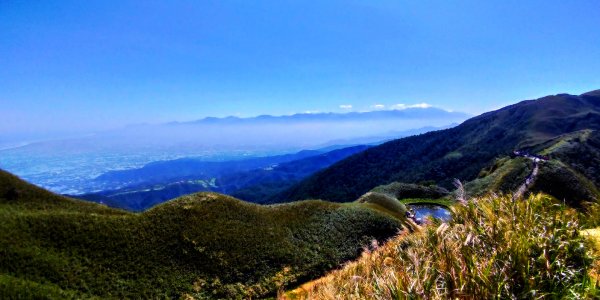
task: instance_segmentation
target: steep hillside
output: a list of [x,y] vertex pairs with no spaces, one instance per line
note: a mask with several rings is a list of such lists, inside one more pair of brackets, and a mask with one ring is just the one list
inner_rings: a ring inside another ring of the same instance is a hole
[[465,184],[465,188],[469,196],[482,196],[492,192],[497,192],[511,194],[515,193],[531,173],[534,167],[533,161],[529,159],[521,157],[512,158],[508,157],[503,157],[498,159],[489,167],[482,170],[476,179]]
[[249,202],[262,203],[266,201],[274,195],[292,186],[299,181],[316,172],[332,165],[341,160],[361,152],[369,148],[369,146],[360,145],[351,147],[335,150],[321,154],[276,165],[269,168],[258,169],[247,172],[234,174],[220,178],[219,183],[230,183],[228,184],[223,184],[220,192],[225,193]]
[[214,193],[202,193],[179,198],[141,213],[130,213],[91,203],[60,197],[30,185],[0,170],[0,298],[31,298],[52,296],[58,298],[175,298],[187,294],[202,298],[216,298],[257,297],[272,294],[280,287],[299,280],[307,280],[315,277],[347,260],[354,258],[374,239],[381,241],[395,234],[403,227],[402,221],[391,216],[395,213],[373,204],[339,204],[320,201],[306,201],[283,205],[261,206]]
[[549,156],[566,164],[593,182],[596,186],[600,186],[600,132],[597,130],[583,130],[563,135],[535,147],[533,151]]
[[563,134],[585,129],[600,129],[600,96],[594,93],[589,93],[578,96],[563,94],[525,101],[470,119],[456,127],[392,141],[376,147],[342,161],[304,180],[300,183],[275,197],[275,201],[282,202],[310,198],[317,198],[340,202],[351,201],[376,186],[394,181],[416,183],[427,180],[432,180],[443,187],[450,188],[454,177],[466,182],[475,179],[482,169],[492,164],[495,158],[510,154],[513,150],[535,146]]

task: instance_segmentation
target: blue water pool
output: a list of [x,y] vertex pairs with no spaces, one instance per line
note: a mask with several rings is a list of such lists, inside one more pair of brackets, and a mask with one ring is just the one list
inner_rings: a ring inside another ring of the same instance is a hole
[[416,220],[420,221],[425,220],[428,216],[432,216],[439,219],[443,221],[449,221],[451,218],[451,213],[446,207],[438,205],[430,204],[412,204],[407,206],[414,211]]

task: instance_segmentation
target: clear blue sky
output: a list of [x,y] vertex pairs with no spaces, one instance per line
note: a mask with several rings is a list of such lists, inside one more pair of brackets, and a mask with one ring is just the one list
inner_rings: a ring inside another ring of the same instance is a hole
[[562,92],[577,93],[600,88],[600,1],[219,1],[0,1],[0,134],[34,131],[58,131],[103,129],[130,123],[192,120],[207,116],[282,114],[309,111],[344,111],[339,105],[352,105],[352,110],[367,110],[374,105],[427,103],[444,108],[476,114],[524,99]]

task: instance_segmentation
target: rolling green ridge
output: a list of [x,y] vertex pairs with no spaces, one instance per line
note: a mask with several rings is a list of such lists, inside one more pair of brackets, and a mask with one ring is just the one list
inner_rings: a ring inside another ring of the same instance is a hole
[[594,201],[600,198],[600,194],[594,184],[588,179],[569,166],[559,161],[551,161],[540,165],[540,169],[538,177],[530,188],[530,192],[544,192],[562,201],[565,201],[569,206],[578,207],[584,203]]
[[[370,149],[339,162],[309,177],[293,187],[275,196],[273,201],[283,202],[309,198],[319,198],[339,202],[350,202],[376,186],[396,181],[414,183],[430,180],[445,188],[451,188],[453,179],[457,178],[464,182],[468,182],[477,178],[481,170],[493,164],[496,158],[508,155],[517,149],[530,148],[547,142],[561,135],[585,129],[594,130],[600,129],[600,96],[596,93],[588,93],[578,96],[563,94],[525,101],[491,112],[486,113],[468,120],[456,127],[392,141]],[[591,176],[591,168],[587,175]]]
[[339,204],[313,200],[281,205],[260,206],[215,193],[201,193],[179,198],[140,213],[132,213],[58,196],[24,182],[8,173],[0,171],[0,274],[0,298],[26,297],[85,298],[170,298],[189,295],[201,298],[244,298],[271,295],[280,287],[319,276],[343,262],[356,257],[374,239],[382,241],[396,234],[403,226],[401,219],[393,217],[395,213],[373,204]]

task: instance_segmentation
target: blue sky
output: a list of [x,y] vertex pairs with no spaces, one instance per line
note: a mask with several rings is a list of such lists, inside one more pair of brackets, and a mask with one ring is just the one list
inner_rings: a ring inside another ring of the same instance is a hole
[[193,120],[208,116],[283,114],[310,111],[372,110],[377,105],[426,103],[447,109],[476,114],[524,99],[562,92],[577,94],[600,87],[600,1],[219,1],[22,1],[0,0],[0,135],[21,134],[36,132],[75,132],[111,128],[131,123]]

